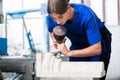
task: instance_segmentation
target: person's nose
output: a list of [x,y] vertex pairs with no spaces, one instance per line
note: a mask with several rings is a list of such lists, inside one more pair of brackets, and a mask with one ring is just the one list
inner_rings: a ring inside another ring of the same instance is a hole
[[57,20],[57,24],[61,24],[62,22],[62,20]]

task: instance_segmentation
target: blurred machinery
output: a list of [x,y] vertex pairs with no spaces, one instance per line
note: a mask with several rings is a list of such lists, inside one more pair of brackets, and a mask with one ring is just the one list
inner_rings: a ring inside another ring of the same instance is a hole
[[35,61],[36,61],[35,57],[26,57],[22,56],[24,57],[16,56],[11,56],[13,57],[9,56],[4,56],[0,58],[0,68],[1,72],[5,72],[9,73],[13,72],[11,73],[17,73],[17,75],[11,79],[9,80],[38,80],[40,79],[36,77],[35,74]]
[[[0,56],[3,55],[7,55],[7,38],[6,38],[2,36],[0,36]],[[0,0],[0,24],[2,25],[4,21],[3,12],[3,7],[2,2],[3,4],[2,0]],[[1,33],[2,33],[2,32],[1,31]]]
[[[8,12],[6,15],[6,19],[8,14],[9,15],[13,18],[15,19],[17,18],[21,18],[23,22],[23,27],[25,28],[26,34],[28,41],[31,53],[31,55],[27,56],[22,56],[24,57],[18,56],[13,56],[15,57],[7,55],[6,57],[7,51],[7,31],[6,34],[6,38],[0,38],[0,55],[1,53],[0,62],[0,68],[1,72],[5,72],[9,73],[10,72],[19,74],[15,76],[12,80],[37,80],[35,76],[35,66],[34,68],[35,64],[35,55],[36,51],[34,45],[34,43],[32,37],[31,32],[28,32],[25,22],[24,17],[24,15],[28,12],[41,11],[37,9],[38,10],[34,9],[36,10],[25,10],[12,12]],[[7,30],[7,26],[5,26],[6,28]]]
[[[7,12],[6,15],[6,19],[8,14],[10,16],[14,19],[22,19],[23,25],[24,28],[26,32],[26,36],[28,40],[29,45],[31,53],[36,53],[34,42],[32,36],[31,32],[29,31],[31,30],[28,31],[25,21],[24,16],[26,13],[33,12],[40,11],[40,9],[31,9],[27,10],[23,10],[19,11]],[[6,38],[7,36],[7,30],[6,31]],[[7,23],[7,18],[6,20],[6,25]],[[6,28],[7,29],[7,25]]]
[[7,52],[7,38],[0,38],[0,56],[4,55],[8,55]]
[[[25,28],[26,34],[28,41],[31,52],[31,55],[25,56],[27,55],[19,56],[14,56],[4,55],[2,54],[7,54],[7,25],[6,25],[7,23],[5,18],[5,29],[6,29],[5,31],[6,35],[5,33],[6,38],[1,38],[0,41],[0,52],[1,50],[0,54],[3,56],[0,56],[0,70],[3,74],[4,72],[7,73],[17,73],[17,75],[13,78],[8,80],[41,80],[35,76],[35,67],[36,59],[35,54],[36,56],[36,51],[32,37],[31,32],[27,30],[26,23],[25,25],[24,15],[27,13],[32,12],[41,11],[41,14],[46,14],[45,8],[46,6],[45,4],[41,4],[41,9],[31,9],[27,10],[15,11],[6,13],[6,19],[8,14],[9,15],[13,18],[15,19],[18,18],[22,19],[24,28]],[[49,46],[49,43],[48,45],[49,41],[47,39],[46,41],[46,45]],[[46,38],[48,38],[48,34],[46,34]],[[47,47],[47,52],[49,48],[50,47]],[[1,3],[1,0],[0,1]]]
[[[41,25],[45,27],[42,28],[44,28],[44,33],[41,33],[44,35],[44,39],[45,39],[43,43],[44,43],[45,46],[46,44],[45,49],[46,51],[44,52],[48,52],[49,50],[49,35],[47,31],[47,28],[45,26],[46,26],[46,21],[45,23],[47,11],[46,10],[46,4],[41,4],[41,8],[39,9],[26,9],[14,11],[10,11],[6,13],[5,18],[5,36],[7,39],[8,35],[8,31],[7,26],[8,28],[7,23],[8,21],[7,20],[8,16],[7,18],[8,14],[12,19],[21,19],[22,21],[23,27],[25,31],[27,39],[31,53],[36,53],[36,51],[33,37],[32,36],[31,30],[28,30],[26,23],[25,17],[24,16],[28,13],[36,12],[40,12],[40,13],[43,17],[42,21],[43,19],[43,25]],[[24,46],[24,40],[23,42],[23,48]]]
[[3,12],[2,7],[2,0],[0,0],[0,24],[4,22]]

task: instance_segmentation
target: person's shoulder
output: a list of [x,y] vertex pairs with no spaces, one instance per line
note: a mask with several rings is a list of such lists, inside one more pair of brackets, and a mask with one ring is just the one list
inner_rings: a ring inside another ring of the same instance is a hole
[[51,18],[51,16],[49,15],[47,15],[46,18]]
[[90,8],[88,6],[82,3],[70,3],[71,6],[79,8]]
[[74,9],[76,12],[80,13],[84,13],[85,14],[89,12],[91,12],[91,11],[90,7],[84,4],[80,3],[71,3],[71,5]]
[[51,16],[49,15],[47,15],[46,18],[48,20],[53,20]]
[[79,13],[83,14],[81,13],[85,14],[89,12],[91,12],[90,6],[89,8],[87,5],[80,3],[71,3],[71,5],[77,13]]
[[82,3],[81,4],[77,4],[75,5],[80,7],[76,9],[80,10],[79,11],[87,15],[90,15],[88,14],[93,15],[94,15],[94,11],[87,5]]

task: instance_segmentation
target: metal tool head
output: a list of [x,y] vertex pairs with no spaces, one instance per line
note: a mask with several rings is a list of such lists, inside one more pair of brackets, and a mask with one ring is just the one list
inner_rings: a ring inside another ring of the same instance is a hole
[[57,59],[60,59],[61,57],[61,52],[58,52],[56,56]]
[[66,30],[65,27],[61,26],[57,26],[53,29],[53,33],[54,37],[59,44],[61,44],[62,43],[64,39],[66,34]]

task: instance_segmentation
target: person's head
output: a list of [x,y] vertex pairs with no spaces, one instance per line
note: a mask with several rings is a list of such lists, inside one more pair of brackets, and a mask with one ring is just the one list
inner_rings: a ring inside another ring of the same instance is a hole
[[48,0],[47,7],[47,11],[58,24],[64,24],[68,19],[69,21],[70,14],[69,16],[70,9],[69,0]]

